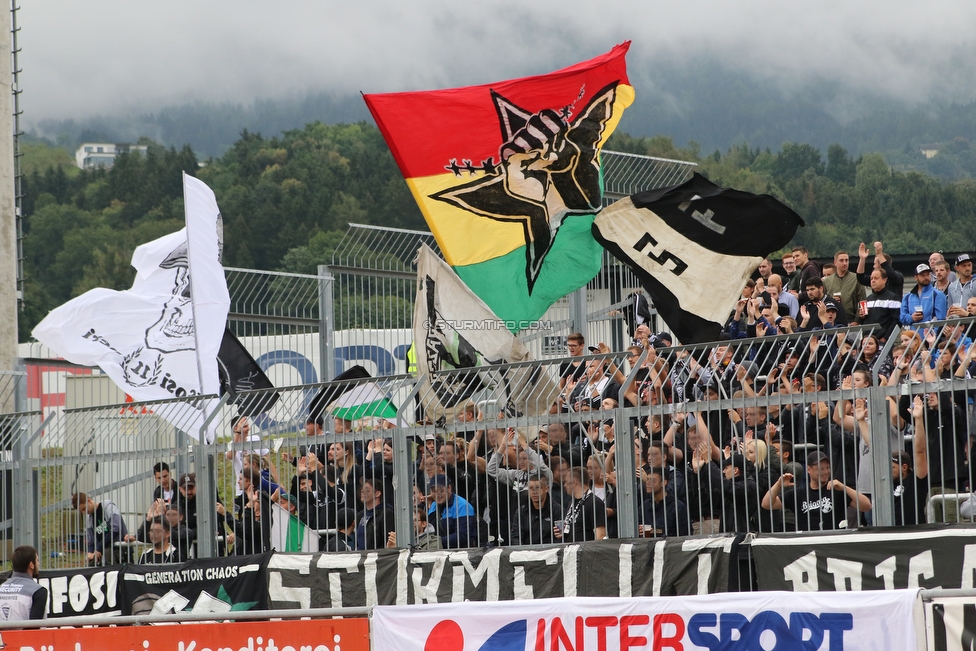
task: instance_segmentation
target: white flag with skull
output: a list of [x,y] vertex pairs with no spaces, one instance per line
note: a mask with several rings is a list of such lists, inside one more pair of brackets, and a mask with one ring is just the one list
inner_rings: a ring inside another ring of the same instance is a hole
[[[184,175],[184,192],[187,228],[139,246],[132,255],[132,264],[138,273],[131,288],[123,292],[97,287],[50,312],[33,330],[33,336],[70,362],[98,366],[127,394],[140,402],[216,394],[219,390],[217,358],[230,303],[220,258],[223,238],[222,221],[213,192],[200,180]],[[195,439],[216,401],[200,399],[164,405],[153,411]]]

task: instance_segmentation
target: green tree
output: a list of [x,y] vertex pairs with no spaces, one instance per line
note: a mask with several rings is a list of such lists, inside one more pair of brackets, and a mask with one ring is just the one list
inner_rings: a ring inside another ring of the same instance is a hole
[[777,156],[773,165],[772,173],[777,182],[781,184],[787,181],[797,179],[810,169],[817,175],[824,175],[824,167],[820,151],[808,144],[794,143],[784,143],[781,151]]
[[856,162],[849,157],[847,150],[837,144],[833,144],[828,147],[825,175],[828,179],[836,183],[850,185],[854,185],[856,172]]

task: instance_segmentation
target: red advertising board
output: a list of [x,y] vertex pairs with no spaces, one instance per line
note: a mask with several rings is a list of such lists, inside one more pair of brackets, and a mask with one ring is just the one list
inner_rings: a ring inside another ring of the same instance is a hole
[[327,619],[221,623],[164,624],[152,626],[122,626],[116,627],[9,630],[0,632],[0,649],[7,651],[369,651],[369,621],[364,618],[351,619]]

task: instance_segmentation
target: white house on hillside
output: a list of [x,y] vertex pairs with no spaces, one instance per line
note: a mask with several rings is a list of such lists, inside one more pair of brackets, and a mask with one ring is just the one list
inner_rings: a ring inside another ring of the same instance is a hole
[[126,143],[83,143],[76,152],[75,156],[77,166],[83,169],[100,168],[110,168],[114,163],[116,156],[123,153],[138,153],[144,155],[148,147],[144,145],[133,145]]

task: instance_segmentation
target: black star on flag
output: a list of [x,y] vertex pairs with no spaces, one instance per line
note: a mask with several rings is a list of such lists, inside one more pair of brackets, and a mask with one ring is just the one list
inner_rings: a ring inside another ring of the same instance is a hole
[[[492,95],[504,142],[500,149],[500,162],[498,166],[483,164],[485,176],[431,195],[431,197],[492,220],[521,223],[526,245],[526,276],[530,295],[564,219],[571,215],[594,214],[601,206],[600,166],[598,146],[612,111],[617,85],[615,81],[594,95],[572,123],[559,111],[548,109],[533,113],[518,106],[492,90]],[[458,174],[461,168],[453,159],[447,168]]]

